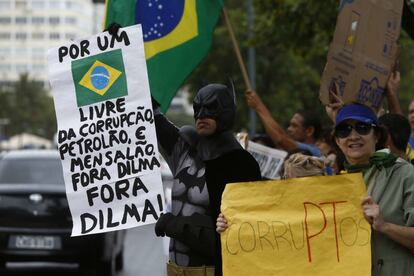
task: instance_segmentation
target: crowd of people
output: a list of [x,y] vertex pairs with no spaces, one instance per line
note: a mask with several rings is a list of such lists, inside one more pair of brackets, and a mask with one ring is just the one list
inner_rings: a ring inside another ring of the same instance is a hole
[[[362,172],[367,189],[367,195],[361,202],[361,211],[372,228],[372,275],[414,275],[414,170],[410,143],[414,141],[414,100],[410,105],[408,119],[403,116],[396,97],[400,79],[399,74],[395,72],[388,81],[386,96],[390,112],[379,116],[368,107],[357,103],[346,104],[334,103],[327,107],[327,114],[332,120],[332,128],[322,133],[321,123],[316,115],[299,111],[293,115],[285,132],[255,91],[246,91],[245,96],[248,105],[256,111],[262,122],[266,133],[259,137],[268,145],[288,152],[280,174],[282,179],[358,172]],[[157,104],[153,102],[157,135],[161,151],[172,171],[174,178],[171,213],[162,214],[155,227],[156,236],[170,236],[170,259],[167,265],[168,275],[222,275],[220,235],[230,223],[220,211],[221,196],[227,183],[237,182],[258,181],[262,179],[259,166],[253,157],[238,143],[232,130],[236,113],[236,102],[233,89],[221,84],[210,84],[200,89],[193,102],[195,127],[185,126],[177,129],[159,110]]]
[[[389,111],[379,115],[367,106],[357,103],[344,104],[339,99],[326,107],[327,116],[332,120],[332,125],[323,131],[319,117],[311,112],[298,111],[294,113],[286,130],[280,124],[254,90],[245,91],[246,103],[258,114],[266,133],[252,138],[259,140],[268,146],[278,148],[288,152],[280,173],[281,179],[361,172],[363,176],[367,192],[366,197],[361,200],[361,211],[372,228],[371,242],[372,254],[372,275],[414,275],[414,116],[414,100],[410,102],[408,119],[403,115],[397,96],[400,80],[399,72],[393,72],[388,80],[385,95]],[[172,211],[162,214],[155,226],[155,235],[170,237],[169,260],[167,267],[167,275],[205,276],[222,275],[221,250],[220,236],[231,222],[220,212],[221,196],[227,183],[263,180],[258,163],[237,141],[233,132],[236,113],[236,101],[234,89],[221,84],[210,84],[199,89],[193,103],[195,126],[176,127],[160,112],[158,103],[153,99],[154,117],[159,147],[172,172],[174,179],[172,190]],[[110,33],[116,33],[119,25],[109,29]]]

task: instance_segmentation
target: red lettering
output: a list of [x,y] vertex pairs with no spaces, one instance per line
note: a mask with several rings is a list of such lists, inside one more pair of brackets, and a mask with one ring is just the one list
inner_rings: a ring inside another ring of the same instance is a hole
[[335,238],[336,246],[337,260],[339,263],[339,253],[338,238],[337,231],[336,214],[336,209],[335,205],[338,203],[345,203],[348,201],[336,201],[332,202],[326,202],[320,203],[320,205],[331,204],[332,204],[333,210],[333,216],[334,228]]
[[[322,209],[317,205],[313,203],[309,202],[304,202],[305,216],[305,231],[307,244],[308,254],[308,261],[312,263],[311,247],[310,243],[310,239],[315,237],[320,234],[324,231],[327,225],[327,222],[326,217]],[[310,235],[309,234],[308,224],[307,219],[308,213],[307,209],[307,205],[312,205],[320,210],[323,216],[324,225],[322,229],[318,232],[314,234]]]

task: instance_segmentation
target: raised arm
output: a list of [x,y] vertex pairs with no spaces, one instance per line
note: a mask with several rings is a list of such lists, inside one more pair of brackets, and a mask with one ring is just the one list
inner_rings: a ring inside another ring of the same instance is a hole
[[397,71],[393,72],[392,72],[387,82],[386,91],[385,91],[388,104],[388,106],[390,113],[398,114],[403,115],[400,104],[399,105],[398,95],[398,91],[400,84],[400,73]]
[[247,103],[250,107],[254,109],[259,116],[265,128],[266,132],[275,144],[277,144],[287,151],[292,151],[298,148],[296,141],[289,137],[285,131],[273,117],[268,109],[254,90],[248,90],[245,94]]
[[178,128],[163,115],[159,109],[159,104],[152,97],[152,102],[156,132],[158,142],[161,147],[163,151],[171,156],[173,148],[177,141],[179,137],[179,132]]

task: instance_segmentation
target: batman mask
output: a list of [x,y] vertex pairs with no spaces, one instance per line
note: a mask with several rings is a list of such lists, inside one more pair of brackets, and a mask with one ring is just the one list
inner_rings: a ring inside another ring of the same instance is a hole
[[210,118],[215,120],[217,125],[217,133],[232,129],[235,119],[236,107],[234,91],[229,89],[227,86],[220,84],[209,84],[209,85],[202,87],[198,92],[193,102],[194,116],[195,120],[203,118]]

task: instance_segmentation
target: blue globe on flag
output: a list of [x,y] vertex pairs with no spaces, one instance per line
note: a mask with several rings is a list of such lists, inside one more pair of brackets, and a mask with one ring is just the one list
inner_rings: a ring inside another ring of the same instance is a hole
[[183,15],[184,9],[185,0],[145,0],[141,1],[136,1],[136,22],[142,24],[143,31],[144,41],[150,41],[158,39],[165,36],[174,30],[179,23]]
[[105,67],[101,66],[96,66],[92,71],[90,77],[92,85],[97,89],[100,90],[104,89],[108,84],[109,82],[109,73],[107,69]]

